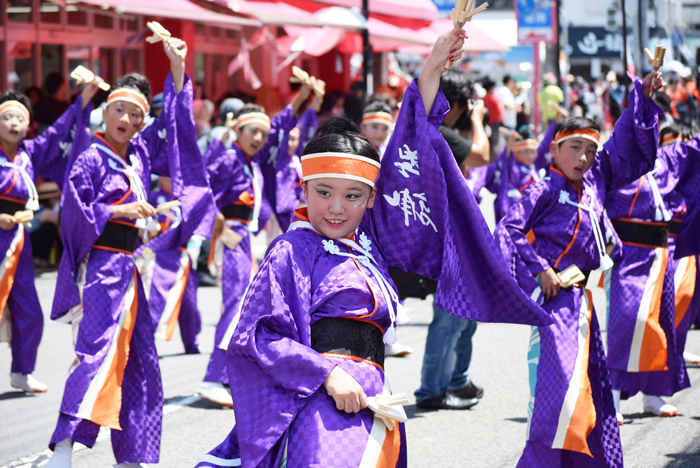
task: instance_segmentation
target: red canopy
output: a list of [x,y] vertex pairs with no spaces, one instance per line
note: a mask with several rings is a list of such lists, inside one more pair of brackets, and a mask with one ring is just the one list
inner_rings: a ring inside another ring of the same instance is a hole
[[[468,39],[465,42],[465,49],[466,53],[475,52],[500,51],[508,51],[509,47],[505,46],[475,25],[473,22],[467,22],[463,29],[467,32]],[[429,37],[432,33],[433,41],[441,34],[453,28],[453,22],[449,19],[434,20],[429,27],[416,31],[416,34],[421,34]],[[413,46],[409,45],[401,47],[402,51],[417,53],[423,55],[428,54],[432,47],[432,43],[429,47],[421,46]]]

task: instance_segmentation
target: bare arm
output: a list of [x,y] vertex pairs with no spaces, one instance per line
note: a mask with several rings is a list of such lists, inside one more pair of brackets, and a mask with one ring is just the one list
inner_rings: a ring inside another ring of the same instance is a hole
[[427,115],[430,115],[440,84],[440,76],[446,70],[445,64],[448,59],[453,62],[457,62],[461,59],[463,52],[464,38],[466,34],[463,30],[457,31],[452,31],[442,34],[437,40],[420,74],[418,82],[418,88],[422,97]]

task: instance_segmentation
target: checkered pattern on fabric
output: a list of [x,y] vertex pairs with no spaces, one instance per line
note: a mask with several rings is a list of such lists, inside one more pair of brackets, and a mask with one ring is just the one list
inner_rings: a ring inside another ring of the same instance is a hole
[[[447,311],[461,317],[481,321],[493,321],[544,325],[550,322],[548,315],[522,292],[508,272],[471,192],[459,170],[447,144],[437,128],[449,108],[444,95],[439,94],[428,117],[415,82],[407,89],[399,118],[383,159],[375,205],[366,215],[365,224],[379,241],[382,255],[391,266],[439,280],[436,304]],[[394,206],[400,194],[407,190],[417,207],[416,215],[409,213],[408,220],[400,205]],[[420,176],[400,170],[408,151],[417,153],[417,166]],[[426,216],[435,224],[435,229],[427,223]],[[421,196],[425,199],[421,218]]]
[[[114,329],[134,267],[131,256],[102,250],[94,250],[88,264],[87,281],[84,291],[84,316],[79,327],[76,354],[80,360],[69,376],[64,393],[59,422],[51,440],[52,445],[68,437],[92,447],[100,427],[92,422],[74,417],[91,380],[94,376],[108,349]],[[150,315],[142,284],[138,280],[138,309],[122,386],[122,404],[119,417],[119,422],[122,430],[112,430],[112,445],[118,463],[158,463],[162,422],[163,393],[158,360],[154,339],[156,323]],[[115,270],[122,272],[119,277],[123,281],[109,285],[98,279],[106,277],[108,271],[113,276]],[[104,304],[113,304],[111,314],[95,312],[104,311]]]

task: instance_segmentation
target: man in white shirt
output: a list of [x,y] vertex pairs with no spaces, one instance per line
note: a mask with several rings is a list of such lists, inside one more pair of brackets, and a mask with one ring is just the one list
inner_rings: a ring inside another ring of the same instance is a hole
[[497,94],[500,99],[503,106],[502,116],[503,120],[503,125],[511,130],[515,130],[517,123],[517,106],[513,90],[515,87],[515,80],[507,74],[503,79],[503,86],[497,90]]

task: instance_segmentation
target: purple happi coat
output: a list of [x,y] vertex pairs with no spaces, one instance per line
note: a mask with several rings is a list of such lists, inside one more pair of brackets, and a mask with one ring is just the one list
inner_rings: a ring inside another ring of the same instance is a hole
[[241,239],[234,249],[225,246],[220,237],[213,239],[210,264],[214,269],[223,294],[222,314],[217,325],[215,335],[215,346],[203,381],[228,384],[225,353],[237,322],[236,315],[245,292],[257,267],[251,248],[250,233],[256,234],[262,229],[272,213],[278,215],[277,209],[288,210],[287,205],[293,200],[296,204],[289,158],[277,157],[281,154],[289,154],[287,145],[289,132],[297,124],[290,105],[271,121],[271,129],[265,146],[250,159],[236,142],[228,151],[219,141],[212,141],[205,155],[209,180],[217,208],[221,211],[232,205],[253,209],[252,220],[229,218],[225,221],[226,228],[234,231]]
[[296,156],[301,156],[308,142],[312,139],[318,128],[318,118],[316,112],[311,108],[307,108],[298,119],[298,123],[296,125],[300,132],[299,139],[299,145],[295,153]]
[[[186,353],[198,353],[198,336],[201,329],[201,314],[197,306],[198,277],[196,271],[196,264],[201,245],[201,236],[191,238],[185,245],[173,250],[162,250],[154,254],[152,277],[148,296],[149,306],[153,319],[157,324],[156,337],[170,341],[176,324],[180,325],[180,332]],[[161,235],[170,229],[181,229],[182,214],[179,207],[174,207],[169,214],[178,220],[173,221],[164,215],[159,215],[157,221],[160,226]],[[149,202],[154,206],[173,200],[173,196],[160,186],[151,192]],[[211,214],[206,218],[209,222],[215,217],[213,202],[210,206]],[[207,230],[211,232],[211,224]]]
[[321,387],[334,366],[340,366],[361,385],[368,396],[391,392],[382,366],[342,354],[320,354],[311,348],[311,325],[324,317],[358,319],[380,326],[387,342],[395,338],[393,316],[400,320],[396,288],[389,276],[390,267],[416,272],[439,281],[436,304],[454,314],[468,319],[545,325],[551,319],[518,288],[508,273],[476,203],[438,127],[450,107],[441,91],[429,116],[414,82],[407,90],[393,136],[382,161],[374,208],[367,211],[352,240],[329,240],[316,232],[300,210],[289,231],[274,240],[246,295],[239,320],[227,354],[236,425],[227,439],[199,461],[198,467],[242,466],[247,467],[342,467],[375,466],[381,457],[387,466],[407,466],[405,431],[402,423],[390,431],[367,409],[353,415],[338,411],[333,400]]
[[67,438],[92,447],[101,425],[112,428],[112,446],[118,463],[157,463],[159,457],[163,396],[154,338],[156,324],[150,315],[141,280],[130,251],[94,246],[109,222],[134,225],[134,220],[111,218],[114,205],[148,200],[151,172],[172,177],[173,194],[182,202],[182,229],[169,231],[146,244],[154,251],[171,250],[183,245],[198,228],[206,224],[207,208],[212,202],[200,154],[197,148],[192,111],[192,84],[187,76],[182,92],[176,94],[173,81],[169,75],[165,85],[162,116],[130,142],[125,162],[98,133],[90,148],[74,156],[63,196],[62,233],[65,249],[60,266],[51,319],[72,323],[76,357],[67,380],[57,426],[51,440],[50,447]]
[[[69,154],[73,145],[77,150],[84,149],[89,142],[89,115],[92,108],[91,103],[82,111],[82,98],[78,97],[75,103],[51,126],[46,129],[37,139],[21,141],[16,155],[13,160],[0,146],[0,212],[13,215],[17,210],[38,210],[38,199],[34,182],[39,174],[57,183],[62,190],[69,159]],[[11,341],[12,357],[11,373],[29,374],[34,371],[38,347],[41,340],[43,328],[43,316],[35,286],[33,258],[31,244],[24,225],[19,224],[9,230],[0,230],[0,250],[3,256],[0,272],[0,341]]]
[[[678,295],[693,294],[687,288],[695,288],[695,257],[678,260],[674,259],[675,237],[668,238],[668,248],[661,242],[655,243],[653,237],[635,239],[623,237],[623,248],[605,283],[609,298],[608,349],[608,361],[613,389],[621,390],[622,399],[641,391],[649,395],[670,396],[690,385],[683,358],[685,336],[694,317],[685,317],[690,301],[684,301],[676,312],[676,292],[682,283],[684,287]],[[607,214],[624,229],[626,225],[654,231],[669,226],[675,216],[685,210],[684,198],[676,190],[679,181],[692,166],[686,163],[690,160],[700,158],[700,152],[691,145],[677,143],[659,148],[654,170],[619,190],[609,193],[606,202]],[[686,273],[693,278],[683,278]]]
[[507,149],[503,150],[496,161],[485,166],[471,169],[467,176],[467,182],[477,198],[480,190],[484,188],[497,196],[494,202],[494,210],[496,223],[498,223],[513,205],[521,198],[528,187],[534,183],[541,181],[553,161],[549,151],[550,144],[553,139],[556,122],[553,122],[544,136],[538,147],[535,162],[528,167],[514,157],[513,152],[506,154]]
[[[604,248],[612,237],[603,210],[607,194],[626,185],[652,169],[656,154],[658,107],[643,96],[642,83],[635,79],[635,88],[630,95],[630,106],[619,119],[614,132],[577,188],[552,165],[548,178],[531,186],[521,199],[501,221],[496,230],[495,237],[514,276],[525,291],[536,297],[542,295],[535,275],[550,268],[562,270],[574,264],[584,271],[596,270],[611,262]],[[518,465],[524,467],[586,466],[622,467],[622,454],[609,377],[601,336],[589,289],[580,286],[562,290],[553,298],[544,302],[543,307],[552,314],[554,324],[533,330],[528,354],[531,393],[527,443]]]

